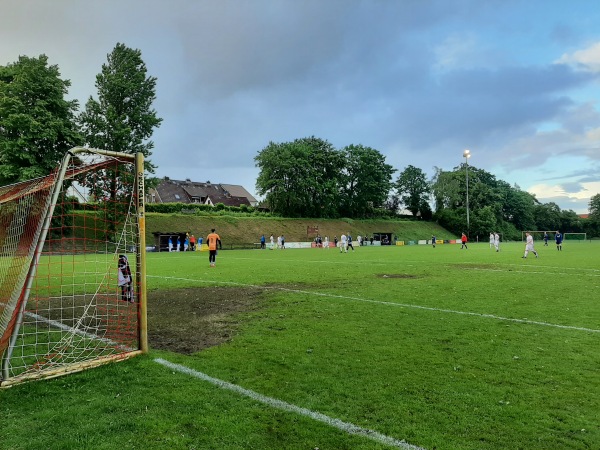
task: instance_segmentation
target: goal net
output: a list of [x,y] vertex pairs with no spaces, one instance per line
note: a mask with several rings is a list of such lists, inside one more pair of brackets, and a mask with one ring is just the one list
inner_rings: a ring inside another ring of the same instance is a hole
[[92,149],[74,148],[67,153],[58,169],[49,176],[0,188],[0,387],[8,386],[27,380],[52,377],[78,371],[108,362],[127,358],[147,350],[145,283],[145,238],[143,154],[131,155]]
[[564,233],[564,240],[567,241],[578,241],[582,242],[586,241],[587,237],[587,233],[583,232],[571,232],[567,233]]

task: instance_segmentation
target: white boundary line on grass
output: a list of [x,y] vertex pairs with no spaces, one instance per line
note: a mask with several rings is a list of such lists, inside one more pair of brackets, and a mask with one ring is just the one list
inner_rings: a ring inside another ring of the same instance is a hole
[[406,450],[424,450],[423,448],[410,444],[403,440],[399,440],[382,434],[373,430],[363,428],[347,422],[327,416],[323,414],[282,401],[275,398],[269,397],[248,389],[242,387],[213,377],[185,366],[170,362],[161,358],[154,359],[154,361],[173,370],[183,373],[210,383],[220,388],[232,391],[277,409],[298,414],[326,424],[352,435],[358,435],[386,445]]
[[346,296],[286,288],[229,282],[208,281],[177,277],[167,277],[147,275],[150,278],[158,278],[183,281],[189,281],[209,284],[222,284],[236,286],[251,287],[259,289],[268,289],[309,295],[357,301],[386,305],[391,306],[402,307],[453,314],[464,315],[525,324],[542,326],[593,333],[600,333],[600,329],[596,329],[565,325],[555,324],[547,322],[527,320],[529,319],[508,318],[491,314],[487,314],[430,307],[418,305],[381,301],[364,298]]

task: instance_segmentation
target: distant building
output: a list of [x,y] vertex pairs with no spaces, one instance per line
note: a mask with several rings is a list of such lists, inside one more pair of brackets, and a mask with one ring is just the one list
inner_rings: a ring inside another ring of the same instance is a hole
[[221,184],[213,184],[209,181],[205,182],[197,182],[186,179],[185,181],[173,180],[168,177],[164,177],[154,189],[149,189],[146,199],[147,203],[167,203],[176,202],[194,204],[194,203],[214,205],[221,203],[227,206],[239,206],[243,205],[254,206],[258,206],[258,201],[243,187],[239,185]]

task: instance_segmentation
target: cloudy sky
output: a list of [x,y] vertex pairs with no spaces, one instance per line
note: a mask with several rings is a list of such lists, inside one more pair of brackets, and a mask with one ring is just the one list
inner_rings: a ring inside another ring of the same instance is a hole
[[590,196],[600,193],[600,9],[597,0],[275,0],[0,0],[0,65],[16,62],[20,54],[32,57],[44,54],[72,84],[69,96],[83,103],[91,96],[96,98],[95,77],[118,42],[141,51],[150,76],[157,77],[156,111],[164,121],[153,137],[155,148],[152,157],[158,176],[244,185],[254,195],[257,173],[253,158],[270,142],[284,142],[315,135],[340,149],[353,143],[376,148],[399,173],[410,163],[433,176],[434,167],[450,170],[463,162],[463,149],[471,149],[470,163],[534,194],[543,202],[556,202],[561,208],[586,213]]

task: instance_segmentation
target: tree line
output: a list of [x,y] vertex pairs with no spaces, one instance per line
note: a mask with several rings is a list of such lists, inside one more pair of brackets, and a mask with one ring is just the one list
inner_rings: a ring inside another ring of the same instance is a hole
[[[385,162],[385,158],[378,150],[360,145],[350,145],[337,150],[327,141],[314,136],[281,143],[270,142],[254,159],[259,172],[256,186],[259,195],[265,196],[265,202],[273,213],[288,217],[351,218],[399,217],[401,210],[406,210],[415,218],[435,221],[456,235],[465,232],[472,238],[487,238],[492,231],[502,233],[505,239],[520,239],[522,230],[560,230],[564,232],[586,232],[594,236],[600,235],[600,194],[593,197],[590,206],[590,219],[583,219],[571,210],[561,210],[556,203],[542,203],[533,195],[496,177],[485,170],[463,164],[448,172],[436,167],[434,177],[429,181],[422,169],[409,165],[393,179],[397,170]],[[469,207],[470,219],[467,226],[467,178],[466,169],[469,177]]]

